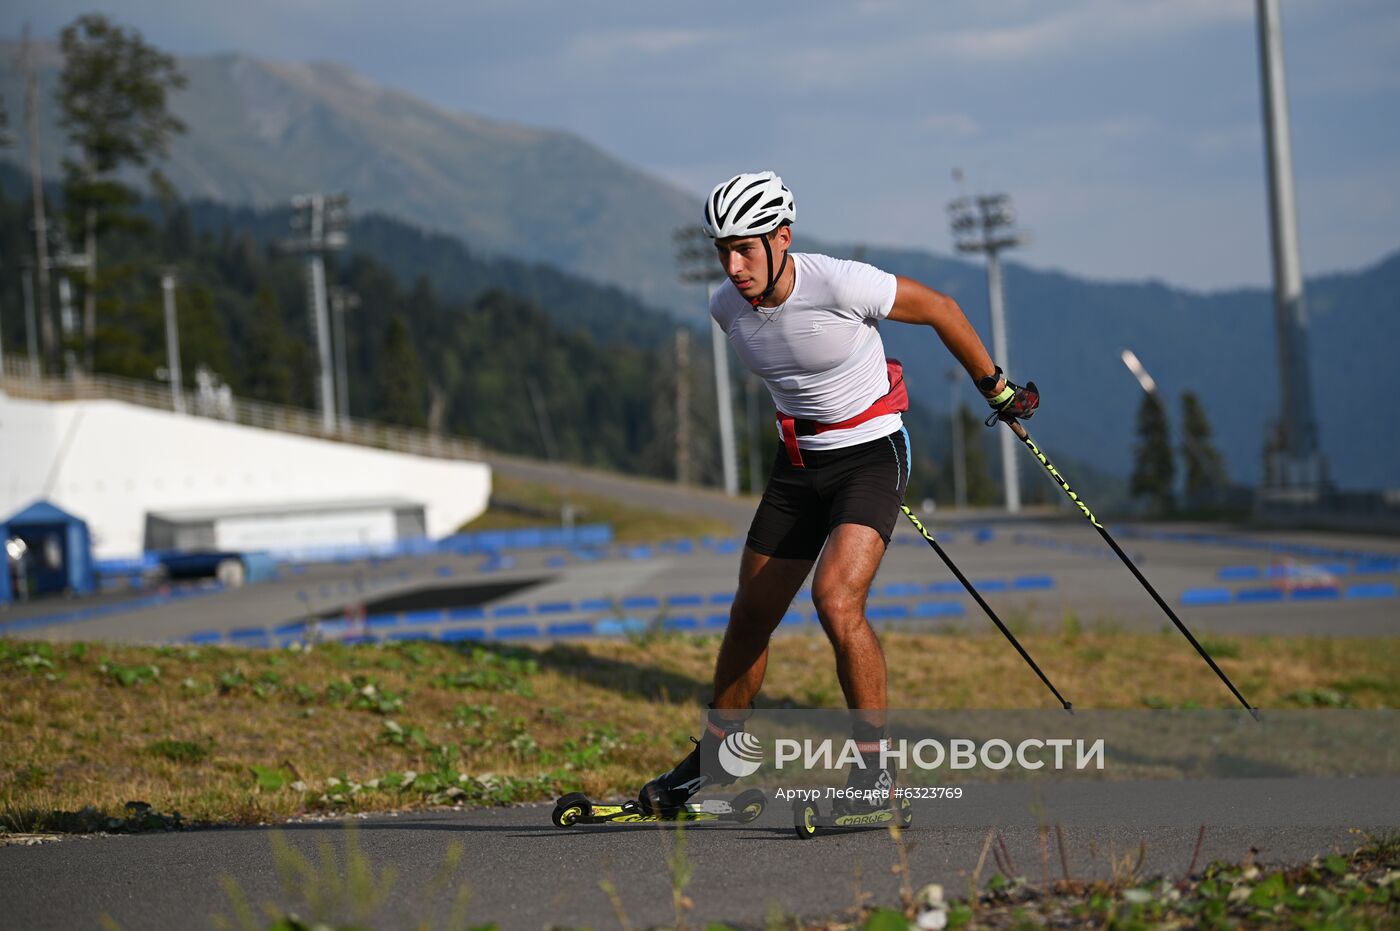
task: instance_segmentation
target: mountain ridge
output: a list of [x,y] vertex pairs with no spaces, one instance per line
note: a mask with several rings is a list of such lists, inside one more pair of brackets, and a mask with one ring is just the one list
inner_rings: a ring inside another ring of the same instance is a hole
[[[190,129],[175,141],[163,170],[185,197],[269,206],[311,189],[349,191],[353,210],[384,212],[463,238],[479,250],[547,262],[595,281],[622,284],[649,302],[666,308],[687,292],[677,279],[670,231],[694,219],[700,200],[614,157],[581,136],[551,129],[526,127],[452,111],[372,81],[343,65],[270,62],[240,52],[178,57],[190,83],[171,97],[171,109]],[[61,149],[52,96],[61,63],[51,43],[36,43],[43,96],[41,122],[45,176],[58,178]],[[24,100],[14,41],[0,41],[0,90],[7,100]],[[11,149],[0,157],[21,165],[23,149]]]
[[[695,220],[699,201],[575,135],[456,113],[364,78],[336,62],[271,63],[237,52],[185,59],[192,87],[175,101],[192,132],[178,143],[169,172],[187,197],[271,206],[299,190],[345,188],[357,215],[380,213],[424,231],[420,255],[401,254],[395,261],[400,272],[449,278],[454,249],[550,265],[594,283],[622,290],[676,318],[703,327],[705,302],[696,287],[676,280],[671,231]],[[1011,374],[1039,381],[1047,404],[1036,425],[1048,445],[1094,451],[1106,469],[1125,475],[1130,463],[1139,390],[1119,360],[1121,348],[1133,348],[1156,378],[1174,415],[1184,390],[1199,394],[1236,481],[1257,482],[1267,422],[1277,416],[1277,364],[1270,292],[1264,288],[1190,289],[1155,280],[1086,279],[1067,271],[1006,262]],[[1376,429],[1354,381],[1364,376],[1369,396],[1386,398],[1400,391],[1400,374],[1388,354],[1400,336],[1400,253],[1351,272],[1330,272],[1307,279],[1314,402],[1335,476],[1345,485],[1394,485],[1400,472],[1400,440]],[[990,343],[983,266],[916,248],[827,244],[799,232],[798,248],[845,256],[858,252],[885,270],[917,278],[955,297]],[[909,327],[884,328],[891,354],[920,360],[933,344]],[[912,390],[935,411],[948,411],[948,382],[912,370]],[[13,43],[0,41],[0,89],[14,101]],[[59,158],[51,105],[45,108],[46,165],[54,172]],[[60,61],[51,44],[40,56],[47,99]],[[531,288],[530,272],[520,271],[513,287]],[[22,145],[0,156],[13,162],[23,159]],[[600,309],[589,326],[606,327],[606,311]],[[936,354],[939,371],[952,363]]]

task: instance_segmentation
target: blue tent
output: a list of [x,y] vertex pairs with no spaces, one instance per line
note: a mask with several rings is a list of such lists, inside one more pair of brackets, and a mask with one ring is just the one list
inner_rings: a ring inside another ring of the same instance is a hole
[[[24,542],[26,555],[22,564],[29,596],[68,591],[77,594],[91,593],[96,587],[89,530],[85,522],[45,501],[37,501],[0,523],[0,546],[15,538]],[[0,576],[0,602],[10,601],[15,594],[11,587],[9,558],[4,556],[5,570]]]

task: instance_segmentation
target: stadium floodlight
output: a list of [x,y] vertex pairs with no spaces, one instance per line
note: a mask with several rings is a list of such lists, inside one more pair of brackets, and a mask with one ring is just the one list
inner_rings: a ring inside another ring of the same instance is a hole
[[175,269],[167,268],[162,272],[161,282],[167,343],[167,370],[170,383],[172,410],[177,413],[185,413],[183,393],[181,361],[175,291],[176,285]]
[[334,432],[336,424],[336,401],[333,370],[331,329],[324,264],[324,253],[345,248],[348,243],[349,197],[345,192],[331,194],[317,193],[295,195],[290,199],[294,210],[290,223],[294,236],[283,242],[283,249],[307,255],[308,303],[320,369],[318,383],[318,400],[322,415],[322,427],[326,433]]
[[[1026,243],[1029,237],[1015,229],[1016,214],[1008,194],[987,194],[974,197],[960,196],[947,204],[955,247],[959,252],[986,253],[988,288],[995,362],[1006,371],[1011,371],[1000,265],[1000,251]],[[1005,505],[1008,513],[1018,513],[1021,507],[1017,462],[1013,438],[1007,431],[999,435]]]
[[349,408],[349,396],[346,331],[344,318],[346,313],[359,307],[361,303],[359,296],[348,289],[338,286],[330,289],[329,296],[333,314],[333,336],[336,352],[336,375],[337,409],[342,429],[348,428]]
[[1308,324],[1300,250],[1283,53],[1282,27],[1278,0],[1257,0],[1256,6],[1266,162],[1275,311],[1274,318],[1279,357],[1280,411],[1274,434],[1277,438],[1266,447],[1266,485],[1317,491],[1329,485],[1326,461],[1321,449],[1314,407],[1308,348]]

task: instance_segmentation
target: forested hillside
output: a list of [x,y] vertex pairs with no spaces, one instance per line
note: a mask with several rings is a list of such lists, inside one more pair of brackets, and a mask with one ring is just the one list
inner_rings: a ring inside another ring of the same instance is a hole
[[[667,478],[675,476],[677,376],[674,320],[611,288],[599,286],[544,265],[477,257],[460,242],[378,216],[355,221],[348,250],[327,266],[330,282],[357,295],[360,304],[346,319],[351,414],[477,438],[493,449],[541,457],[548,453],[544,431],[551,431],[563,460]],[[276,246],[287,227],[286,211],[261,212],[206,203],[164,205],[146,202],[136,212],[138,222],[105,233],[94,369],[149,381],[166,362],[159,270],[170,265],[177,273],[182,367],[188,384],[203,365],[242,397],[309,408],[315,405],[316,364],[302,262]],[[709,331],[699,328],[690,339],[691,470],[696,480],[717,485],[720,477]],[[910,497],[950,497],[948,422],[917,406],[909,415],[917,465]],[[29,254],[28,205],[16,173],[0,176],[0,246],[8,257]],[[0,290],[0,324],[7,353],[22,354],[26,338],[19,275],[9,275]],[[776,447],[768,394],[759,386],[753,431],[764,475]],[[741,482],[748,485],[747,382],[736,372],[735,400]],[[995,485],[973,479],[973,501],[994,501]],[[986,473],[984,444],[972,443],[972,472]]]

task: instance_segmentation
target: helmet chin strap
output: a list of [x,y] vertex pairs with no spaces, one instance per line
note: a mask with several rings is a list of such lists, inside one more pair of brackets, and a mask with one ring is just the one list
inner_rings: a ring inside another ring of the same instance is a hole
[[764,291],[749,302],[756,308],[770,297],[776,288],[785,270],[788,258],[786,251],[776,276],[773,272],[772,254],[767,235],[761,235],[760,237],[766,253],[769,282]]

